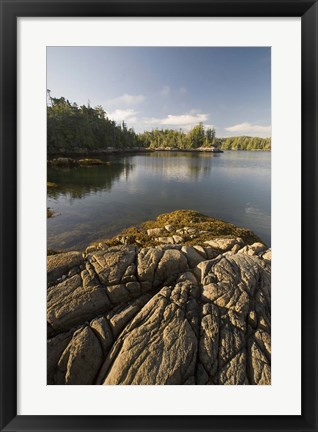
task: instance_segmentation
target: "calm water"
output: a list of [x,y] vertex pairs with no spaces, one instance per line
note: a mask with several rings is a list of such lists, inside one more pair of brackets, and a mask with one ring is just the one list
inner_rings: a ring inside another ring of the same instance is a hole
[[194,209],[208,215],[228,221],[242,227],[250,228],[264,241],[270,246],[271,196],[271,156],[269,152],[228,151],[222,154],[178,153],[166,152],[119,156],[109,156],[104,159],[110,161],[111,165],[65,169],[48,168],[48,180],[57,183],[60,187],[48,191],[48,206],[56,212],[56,216],[48,220],[48,247],[55,249],[82,249],[92,242],[113,236],[124,228],[154,218],[159,214],[180,209]]

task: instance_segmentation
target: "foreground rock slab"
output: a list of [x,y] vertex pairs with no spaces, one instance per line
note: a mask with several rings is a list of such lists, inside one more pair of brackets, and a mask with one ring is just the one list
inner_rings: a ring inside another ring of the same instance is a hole
[[[48,256],[48,378],[48,384],[109,385],[269,385],[271,381],[271,269],[270,265],[271,251],[258,241],[250,244],[238,237],[212,237],[196,245],[160,244],[156,246],[138,247],[130,245],[106,246],[101,244],[99,248],[91,248],[83,255],[74,252]],[[196,228],[190,226],[177,228],[188,232]],[[151,237],[163,231],[150,231]]]

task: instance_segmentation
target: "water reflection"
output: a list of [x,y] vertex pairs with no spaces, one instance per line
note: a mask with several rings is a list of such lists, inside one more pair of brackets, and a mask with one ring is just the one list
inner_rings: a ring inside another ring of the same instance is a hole
[[157,174],[168,180],[183,182],[189,182],[198,181],[204,177],[209,176],[213,163],[213,157],[220,156],[206,153],[202,153],[180,152],[176,153],[172,152],[166,152],[159,152],[149,155],[150,157],[145,162],[145,167],[153,172],[153,174]]
[[111,164],[103,166],[73,168],[73,169],[48,169],[48,180],[60,186],[48,190],[48,207],[52,208],[57,216],[48,219],[48,247],[55,249],[83,249],[89,243],[114,236],[125,227],[139,224],[146,220],[155,218],[159,214],[180,209],[192,209],[230,222],[242,227],[251,228],[265,243],[270,244],[271,201],[271,154],[264,152],[228,152],[223,154],[158,152],[125,156],[121,155],[108,155],[105,159]]
[[48,181],[55,183],[59,186],[48,189],[48,198],[57,199],[61,196],[65,196],[71,199],[81,199],[89,195],[102,191],[110,191],[115,181],[117,181],[122,178],[128,181],[130,173],[134,169],[134,165],[128,160],[121,162],[116,162],[105,165],[86,167],[64,168],[48,168],[47,177]]

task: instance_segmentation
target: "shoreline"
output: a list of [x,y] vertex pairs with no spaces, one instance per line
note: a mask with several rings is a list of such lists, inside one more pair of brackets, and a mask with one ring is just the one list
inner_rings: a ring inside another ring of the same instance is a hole
[[242,149],[231,149],[216,151],[209,148],[187,149],[171,149],[159,148],[155,149],[143,148],[129,148],[125,149],[112,149],[90,150],[81,150],[70,152],[65,151],[57,153],[47,153],[48,159],[51,159],[57,157],[87,157],[97,155],[121,154],[140,153],[154,153],[158,152],[177,153],[204,153],[221,154],[227,152],[246,152],[250,151],[254,152],[271,152],[271,150],[257,149],[252,149],[248,150]]
[[[184,246],[191,246],[195,244],[203,245],[205,241],[214,238],[242,238],[246,244],[261,243],[268,248],[268,244],[259,237],[250,229],[238,226],[232,223],[205,215],[197,211],[191,210],[175,210],[175,211],[158,215],[155,220],[147,220],[135,225],[129,226],[120,230],[115,234],[109,237],[102,237],[79,248],[57,249],[50,247],[47,248],[47,256],[63,253],[67,253],[75,250],[80,253],[86,253],[107,246],[133,245],[137,247],[154,247],[161,244],[176,244],[175,237]],[[184,231],[184,227],[190,228],[190,232]],[[170,231],[165,230],[165,226],[170,226]]]

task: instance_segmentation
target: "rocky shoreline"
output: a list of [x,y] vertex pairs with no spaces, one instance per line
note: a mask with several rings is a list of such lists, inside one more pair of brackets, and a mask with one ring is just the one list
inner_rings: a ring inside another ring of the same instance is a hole
[[270,293],[271,251],[250,232],[194,212],[178,211],[158,218],[112,239],[88,247],[84,253],[74,252],[60,253],[48,256],[47,277],[47,313],[48,325],[47,384],[109,384],[242,385],[267,385],[271,383],[271,352],[270,348],[271,308]]
[[80,156],[84,156],[88,158],[92,155],[100,155],[118,153],[140,153],[159,152],[163,151],[170,152],[194,152],[223,153],[224,151],[214,147],[203,147],[186,149],[182,149],[171,147],[146,148],[144,147],[133,147],[121,149],[113,147],[107,147],[107,148],[96,150],[92,150],[84,148],[73,149],[71,153],[65,149],[61,149],[59,153],[50,153],[50,159],[54,158],[65,157]]

